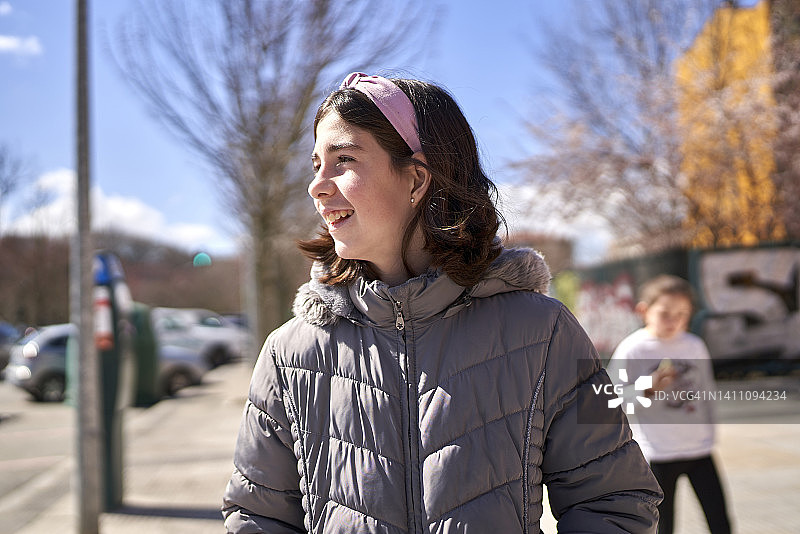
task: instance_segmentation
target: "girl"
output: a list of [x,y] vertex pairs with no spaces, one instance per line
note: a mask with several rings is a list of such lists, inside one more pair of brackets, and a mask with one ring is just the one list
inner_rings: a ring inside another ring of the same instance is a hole
[[[313,178],[308,190],[325,224],[319,238],[300,244],[304,253],[314,260],[311,280],[298,290],[293,319],[269,335],[254,371],[234,458],[235,470],[225,494],[223,511],[229,533],[404,533],[539,533],[543,486],[547,483],[551,507],[561,532],[653,532],[661,492],[629,431],[623,412],[581,393],[610,383],[578,321],[558,302],[543,295],[551,276],[541,257],[529,249],[504,249],[496,237],[500,218],[492,200],[497,191],[480,166],[474,135],[452,96],[430,83],[353,73],[321,103],[314,121]],[[579,424],[576,412],[580,408],[613,419],[614,424]]]

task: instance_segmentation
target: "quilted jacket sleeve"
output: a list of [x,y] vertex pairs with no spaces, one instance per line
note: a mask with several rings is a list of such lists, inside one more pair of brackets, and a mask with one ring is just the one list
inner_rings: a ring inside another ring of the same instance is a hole
[[277,534],[304,532],[297,460],[293,452],[293,441],[283,399],[273,351],[275,333],[266,342],[254,370],[234,453],[234,471],[225,491],[223,502],[223,514],[228,533],[239,534],[270,533]]
[[663,495],[632,434],[622,409],[608,409],[607,396],[599,394],[610,381],[589,339],[576,319],[563,307],[554,327],[546,362],[544,389],[545,442],[542,466],[543,480],[547,487],[551,509],[558,522],[558,531],[574,533],[655,533],[658,521],[657,505]]

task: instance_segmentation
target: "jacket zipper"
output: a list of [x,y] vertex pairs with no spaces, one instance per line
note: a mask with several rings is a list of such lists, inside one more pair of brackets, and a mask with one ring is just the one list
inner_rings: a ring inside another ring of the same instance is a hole
[[402,303],[397,301],[393,301],[394,306],[396,314],[396,320],[395,325],[398,331],[403,331],[405,327],[405,322],[402,313]]
[[408,460],[409,462],[408,467],[410,474],[409,485],[407,489],[409,496],[408,507],[409,505],[409,533],[417,532],[417,514],[415,502],[416,496],[414,478],[415,463],[414,444],[414,434],[411,426],[415,424],[414,411],[412,405],[417,401],[412,393],[414,388],[413,371],[408,350],[405,328],[405,320],[403,316],[402,303],[391,298],[395,313],[395,326],[400,336],[403,349],[405,373],[406,378],[405,382],[406,394],[408,427],[407,444],[409,452]]

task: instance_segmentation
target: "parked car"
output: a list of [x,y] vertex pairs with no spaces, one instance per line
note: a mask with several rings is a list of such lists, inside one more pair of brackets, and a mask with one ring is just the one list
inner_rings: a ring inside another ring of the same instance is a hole
[[1,374],[9,362],[10,356],[10,351],[11,347],[17,340],[20,336],[20,332],[12,325],[6,322],[0,322],[0,372]]
[[215,367],[241,357],[248,341],[248,333],[246,329],[218,314],[204,309],[158,307],[153,309],[151,313],[157,340],[160,344],[184,347],[200,352],[207,361],[210,367]]
[[37,401],[63,402],[66,382],[66,353],[69,337],[78,333],[73,324],[59,324],[41,328],[32,332],[13,345],[10,352],[10,361],[6,371],[6,379],[11,383],[29,392]]
[[163,396],[173,396],[180,390],[186,387],[200,384],[204,375],[210,368],[206,360],[196,351],[182,347],[171,345],[160,345],[158,349],[159,353],[159,363],[158,382],[159,390]]
[[[18,341],[11,349],[11,356],[6,375],[9,382],[27,391],[38,401],[60,402],[64,400],[66,381],[66,354],[69,337],[78,333],[73,324],[59,324],[41,328]],[[209,367],[200,353],[189,348],[166,345],[158,345],[158,384],[161,395],[171,396],[184,387],[199,384]]]

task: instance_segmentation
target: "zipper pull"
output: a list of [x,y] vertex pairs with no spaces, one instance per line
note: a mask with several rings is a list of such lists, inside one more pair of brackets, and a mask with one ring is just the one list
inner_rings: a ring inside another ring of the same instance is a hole
[[393,301],[396,313],[396,323],[395,323],[397,330],[401,331],[404,330],[405,322],[402,313],[402,307],[401,302]]

